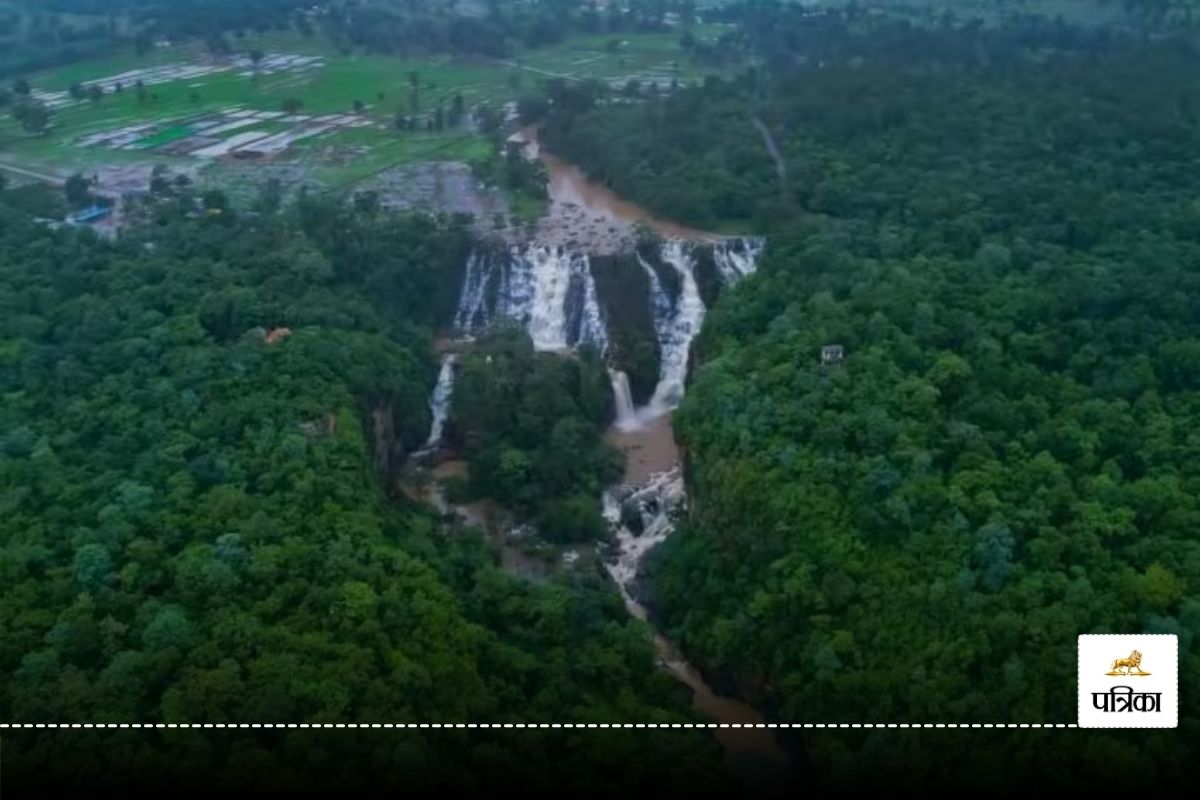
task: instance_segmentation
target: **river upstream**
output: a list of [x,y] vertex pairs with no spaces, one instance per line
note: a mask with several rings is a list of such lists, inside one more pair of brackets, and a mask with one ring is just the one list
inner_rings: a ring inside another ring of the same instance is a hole
[[[638,578],[646,555],[674,532],[674,520],[687,509],[687,497],[670,415],[683,396],[691,342],[699,332],[706,312],[696,282],[696,248],[706,248],[727,286],[753,271],[763,244],[753,239],[729,239],[662,220],[589,180],[580,170],[539,148],[535,131],[527,128],[509,140],[524,144],[527,157],[540,159],[548,171],[550,205],[528,244],[513,244],[507,256],[473,255],[467,269],[455,323],[456,335],[471,336],[502,319],[523,324],[539,350],[565,350],[586,342],[605,352],[609,343],[590,270],[589,255],[633,252],[638,226],[647,226],[662,237],[660,269],[675,270],[676,296],[667,294],[655,270],[639,257],[651,287],[649,298],[661,362],[659,382],[647,406],[634,408],[625,374],[610,369],[618,417],[605,437],[627,456],[624,483],[605,492],[603,508],[617,543],[615,558],[610,556],[605,566],[620,590],[631,615],[654,624],[636,595]],[[763,724],[764,716],[741,700],[716,694],[702,675],[662,633],[656,630],[654,640],[660,667],[691,690],[693,708],[718,724]],[[731,772],[750,784],[778,779],[790,770],[790,759],[769,728],[715,728]],[[436,450],[452,394],[456,356],[448,351],[431,401],[434,423],[427,449]],[[494,510],[483,504],[450,509],[435,487],[430,499],[474,523],[485,523]],[[518,551],[504,547],[505,566],[535,578],[535,565],[523,563]],[[434,478],[459,473],[465,465],[452,460],[435,467]],[[624,524],[640,516],[640,531],[632,531]]]

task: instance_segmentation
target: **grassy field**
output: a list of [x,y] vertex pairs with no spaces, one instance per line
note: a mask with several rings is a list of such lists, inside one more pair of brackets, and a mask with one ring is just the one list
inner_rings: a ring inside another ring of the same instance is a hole
[[[698,80],[702,70],[691,62],[675,34],[576,37],[552,47],[527,52],[509,62],[438,57],[411,59],[337,52],[321,40],[286,33],[236,41],[236,52],[244,54],[256,49],[271,54],[316,55],[325,63],[315,70],[246,75],[237,69],[149,86],[141,99],[128,82],[121,93],[108,92],[98,102],[84,101],[54,111],[51,131],[38,137],[27,134],[7,115],[0,119],[0,162],[63,175],[109,165],[160,163],[175,168],[195,169],[202,161],[187,156],[165,155],[153,149],[189,136],[188,122],[236,108],[280,112],[286,99],[301,101],[303,115],[350,114],[359,103],[362,115],[374,123],[369,127],[335,131],[295,143],[288,151],[272,160],[272,165],[289,164],[306,171],[316,183],[331,188],[348,187],[396,164],[437,160],[469,161],[489,155],[488,143],[463,128],[426,132],[424,122],[439,105],[448,110],[458,94],[468,109],[485,103],[497,109],[555,75],[572,80],[597,79],[621,84],[632,78],[645,81]],[[208,57],[199,44],[160,48],[141,57],[130,51],[54,69],[29,77],[35,90],[64,93],[74,83],[113,77],[129,70],[208,62]],[[80,138],[145,123],[154,125],[132,150],[79,146]],[[253,185],[259,164],[222,164],[221,179]],[[400,132],[393,126],[397,114],[418,117],[420,131]],[[252,130],[275,133],[289,126],[275,121],[255,123]],[[718,35],[717,26],[700,26],[695,33],[701,38]],[[413,95],[412,78],[415,74],[420,90]]]
[[[677,75],[682,82],[702,79],[705,70],[691,60],[679,44],[679,36],[673,33],[613,36],[607,35],[575,37],[565,43],[526,53],[520,61],[527,71],[542,70],[581,79],[622,80],[639,77]],[[726,28],[718,25],[701,25],[693,27],[693,33],[698,40],[714,39]],[[619,42],[617,49],[610,49],[611,42]]]
[[[1131,21],[1123,3],[1100,0],[857,0],[857,6],[868,8],[876,7],[907,14],[918,20],[937,20],[948,9],[960,20],[978,19],[989,25],[993,25],[1014,14],[1034,16],[1050,19],[1061,17],[1066,22],[1078,25],[1120,24]],[[843,7],[856,0],[819,0],[814,4],[829,7]]]
[[[319,164],[313,171],[314,177],[326,186],[337,188],[348,186],[365,179],[389,167],[407,163],[426,161],[470,161],[488,156],[491,147],[482,138],[460,133],[456,135],[438,134],[416,134],[383,138],[371,135],[373,131],[350,131],[326,141],[314,140],[298,143],[295,149],[300,158],[317,150],[325,149],[333,154],[312,159]],[[365,147],[365,152],[340,163],[336,148],[349,149],[357,143]]]

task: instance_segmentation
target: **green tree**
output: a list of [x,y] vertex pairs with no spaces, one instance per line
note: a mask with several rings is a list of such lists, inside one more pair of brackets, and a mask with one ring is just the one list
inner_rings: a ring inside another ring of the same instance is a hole
[[44,134],[49,128],[51,117],[48,107],[42,102],[32,99],[25,99],[13,104],[12,115],[26,132],[32,134]]
[[64,193],[70,207],[74,209],[82,208],[92,203],[91,184],[82,174],[76,173],[68,178],[64,185]]

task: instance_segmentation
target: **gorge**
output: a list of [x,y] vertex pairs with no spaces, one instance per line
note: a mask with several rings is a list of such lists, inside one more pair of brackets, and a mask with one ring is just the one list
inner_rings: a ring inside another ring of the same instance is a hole
[[[579,348],[594,348],[608,365],[615,415],[606,439],[627,456],[623,482],[604,491],[603,510],[613,544],[602,549],[604,565],[633,617],[653,622],[639,598],[638,582],[645,557],[674,531],[677,520],[687,509],[687,493],[669,416],[684,397],[692,343],[701,329],[707,310],[721,293],[754,271],[766,242],[756,237],[719,237],[664,223],[586,179],[580,171],[533,147],[549,171],[550,209],[529,242],[480,243],[466,261],[452,332],[461,347],[487,331],[510,325],[525,330],[536,350],[567,354]],[[660,667],[693,691],[693,708],[716,723],[764,723],[762,715],[737,699],[719,696],[673,644],[656,631],[654,642]],[[768,729],[716,729],[729,764],[754,763],[754,770],[738,770],[749,776],[787,771],[788,758]],[[430,399],[433,425],[425,451],[437,448],[450,413],[457,357],[453,347],[443,355],[438,381]],[[432,495],[442,512],[450,510],[439,488]],[[513,562],[512,548],[501,542],[503,561]],[[456,509],[464,519],[479,519],[464,509]]]

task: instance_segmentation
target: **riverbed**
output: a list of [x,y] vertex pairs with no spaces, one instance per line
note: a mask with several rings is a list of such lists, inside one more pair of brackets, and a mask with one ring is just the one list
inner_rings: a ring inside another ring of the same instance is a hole
[[[614,194],[609,188],[588,181],[583,172],[540,148],[536,128],[526,128],[509,140],[524,144],[526,158],[539,158],[548,173],[548,211],[532,230],[511,241],[513,256],[494,267],[488,254],[471,255],[456,316],[455,337],[484,332],[497,318],[524,325],[538,350],[569,353],[579,341],[607,347],[606,324],[595,303],[589,255],[627,253],[636,246],[641,228],[658,233],[661,263],[679,277],[676,297],[668,297],[651,267],[639,258],[649,277],[651,310],[660,356],[659,380],[649,404],[635,409],[626,376],[614,367],[609,368],[618,417],[604,438],[624,453],[627,467],[621,484],[605,491],[602,504],[615,546],[606,548],[605,567],[620,591],[631,615],[654,628],[654,620],[640,601],[647,579],[641,573],[645,557],[674,532],[676,523],[687,511],[687,498],[671,414],[683,397],[691,342],[699,331],[707,310],[696,285],[694,248],[710,245],[726,285],[752,272],[760,246],[737,250],[722,237],[663,220]],[[437,463],[438,436],[430,435],[433,460],[431,502],[441,510],[483,530],[499,545],[505,571],[524,577],[538,577],[537,562],[512,547],[508,537],[513,521],[492,504],[453,505],[446,502],[439,481],[465,475],[465,463],[451,459]],[[659,666],[692,692],[692,705],[699,715],[719,725],[765,725],[765,719],[756,709],[738,699],[716,694],[703,675],[660,630],[654,630],[653,641]],[[774,781],[789,773],[790,759],[769,728],[713,728],[722,747],[731,772],[749,784]],[[430,405],[438,434],[452,394],[442,380],[453,377],[454,342],[446,338],[438,343],[444,366]],[[566,309],[572,284],[584,288],[573,318]],[[577,563],[580,553],[563,554],[563,562]],[[568,335],[568,318],[576,319],[576,333]],[[489,286],[496,299],[488,305]]]
[[721,240],[719,236],[654,216],[641,207],[620,197],[606,186],[590,181],[582,170],[546,151],[538,142],[536,126],[528,126],[508,140],[524,146],[526,158],[538,158],[547,171],[549,204],[546,213],[536,226],[534,237],[539,244],[579,248],[593,254],[609,255],[629,251],[637,242],[637,227],[642,224],[664,238],[709,243]]
[[[621,198],[606,187],[590,181],[580,169],[547,152],[538,142],[536,128],[526,128],[519,134],[527,149],[527,156],[539,158],[549,174],[550,207],[537,232],[539,242],[585,247],[589,252],[604,253],[627,251],[635,245],[637,228],[643,225],[666,239],[711,243],[722,237],[658,218],[639,206]],[[668,484],[687,500],[680,471],[680,452],[674,437],[670,407],[650,407],[635,411],[634,419],[616,423],[606,432],[606,439],[626,455],[625,489]],[[721,724],[766,724],[766,719],[753,707],[735,698],[716,694],[702,675],[661,632],[655,629],[654,643],[660,667],[692,690],[692,707],[705,717]],[[738,776],[749,783],[767,782],[788,774],[791,760],[769,728],[717,728],[714,733],[724,750],[727,763]],[[633,590],[642,558],[654,547],[628,539],[628,532],[617,534],[625,546],[621,558],[632,558],[632,572],[609,567],[632,616],[652,624],[646,609],[638,601]],[[663,540],[673,531],[673,522],[660,520],[668,526],[657,534]],[[653,527],[641,534],[656,539]]]

